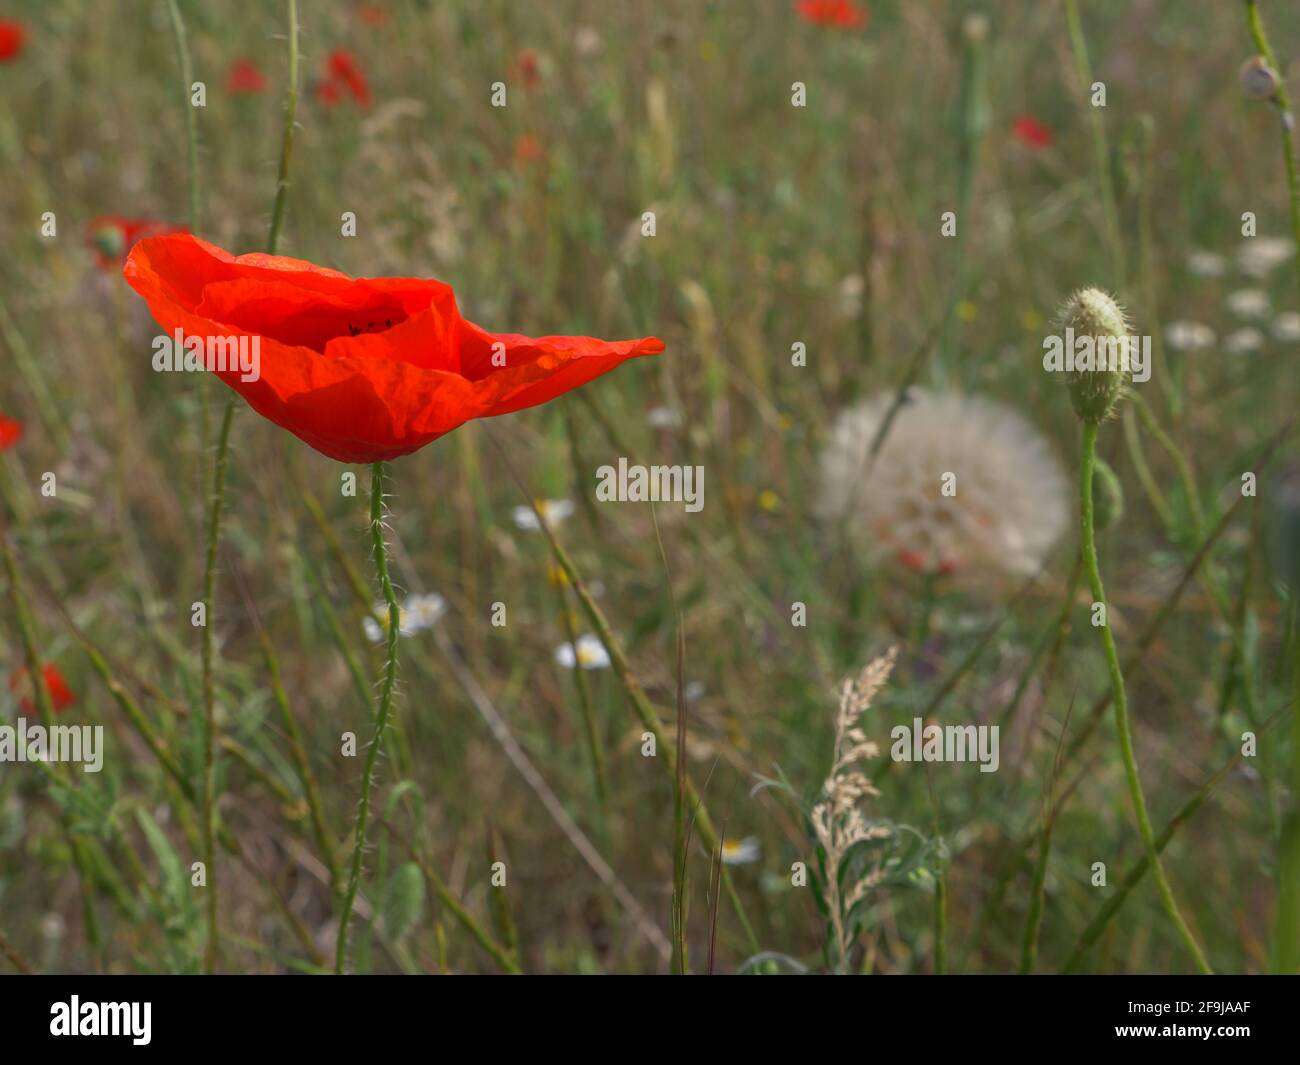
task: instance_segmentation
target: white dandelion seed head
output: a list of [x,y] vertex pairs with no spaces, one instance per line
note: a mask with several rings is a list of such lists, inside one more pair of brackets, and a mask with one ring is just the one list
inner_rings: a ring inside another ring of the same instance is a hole
[[1164,333],[1165,342],[1171,349],[1181,352],[1194,352],[1204,350],[1212,346],[1216,340],[1216,335],[1213,329],[1203,323],[1187,320],[1177,320],[1167,324]]
[[[825,521],[849,519],[877,557],[890,557],[927,572],[958,570],[973,575],[988,569],[1025,574],[1035,572],[1069,524],[1070,492],[1066,477],[1045,439],[1014,409],[978,397],[913,389],[899,410],[873,465],[868,456],[877,431],[895,399],[892,392],[875,396],[839,415],[823,448],[815,513]],[[946,474],[955,474],[955,493],[945,496],[941,490]]]

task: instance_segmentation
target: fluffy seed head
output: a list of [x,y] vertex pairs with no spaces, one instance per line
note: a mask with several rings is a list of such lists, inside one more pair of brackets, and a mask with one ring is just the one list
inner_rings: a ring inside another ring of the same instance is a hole
[[[1090,423],[1098,423],[1113,414],[1115,407],[1131,380],[1131,369],[1125,370],[1123,366],[1130,365],[1129,328],[1123,312],[1114,298],[1097,288],[1084,288],[1071,295],[1060,310],[1059,321],[1060,330],[1071,329],[1076,342],[1085,337],[1093,338],[1095,355],[1099,368],[1072,371],[1066,378],[1073,407],[1081,419]],[[1110,368],[1109,352],[1115,355],[1114,368]]]
[[894,400],[894,392],[879,394],[839,415],[821,453],[819,490],[814,511],[825,521],[848,520],[853,535],[864,539],[870,553],[928,573],[955,572],[973,579],[998,573],[1025,574],[1035,572],[1068,524],[1070,489],[1048,442],[1014,409],[977,397],[912,389],[896,416],[873,463],[868,459],[874,438]]

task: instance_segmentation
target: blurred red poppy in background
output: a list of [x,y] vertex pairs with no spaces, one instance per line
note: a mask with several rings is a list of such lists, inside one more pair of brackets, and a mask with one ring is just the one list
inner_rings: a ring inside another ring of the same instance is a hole
[[387,12],[379,4],[363,3],[356,8],[356,15],[361,22],[374,27],[379,27],[385,24],[387,17]]
[[541,79],[540,74],[539,59],[537,53],[530,49],[521,49],[516,58],[516,67],[523,83],[527,89],[531,90],[539,84]]
[[318,101],[328,107],[338,106],[342,99],[342,91],[336,82],[329,80],[325,80],[316,83],[314,93]]
[[84,234],[85,244],[95,253],[98,267],[105,271],[117,269],[124,263],[131,248],[137,241],[147,236],[153,236],[183,231],[179,228],[154,219],[132,219],[114,215],[101,215],[93,219],[87,224]]
[[233,94],[258,94],[265,91],[267,84],[266,79],[256,64],[251,59],[241,58],[234,61],[229,69],[226,82],[227,91]]
[[815,24],[851,29],[860,28],[866,24],[868,17],[868,10],[857,6],[850,0],[798,0],[796,10],[805,20]]
[[655,337],[612,342],[581,336],[528,337],[511,333],[492,334],[460,316],[452,288],[438,281],[412,278],[359,279],[300,260],[257,253],[237,257],[187,233],[142,240],[131,252],[123,274],[164,329],[201,337],[255,337],[259,346],[260,377],[245,382],[239,370],[214,371],[258,412],[331,458],[346,462],[374,462],[413,452],[471,419],[505,414],[550,401],[597,378],[630,358],[662,352],[664,343]]
[[1046,148],[1053,143],[1054,135],[1052,130],[1032,115],[1025,114],[1018,117],[1013,125],[1013,134],[1018,141],[1030,148],[1036,150]]
[[542,160],[545,155],[545,149],[540,139],[533,134],[527,133],[520,136],[516,141],[514,155],[515,161],[518,165],[525,166]]
[[0,452],[12,446],[21,438],[23,431],[22,423],[0,414]]
[[10,61],[18,56],[22,51],[25,39],[25,30],[22,24],[11,20],[0,20],[0,62]]
[[[371,95],[367,81],[354,54],[346,50],[336,49],[329,54],[326,63],[326,84],[333,84],[339,89],[346,88],[360,107],[368,107],[371,102]],[[339,93],[335,93],[333,100],[327,102],[337,102]]]
[[[50,696],[51,708],[56,715],[75,703],[75,696],[54,663],[47,663],[42,666],[41,672]],[[36,713],[33,687],[28,669],[23,667],[9,679],[9,691],[17,693],[21,690],[24,694],[20,696],[19,706],[22,714],[29,715]]]

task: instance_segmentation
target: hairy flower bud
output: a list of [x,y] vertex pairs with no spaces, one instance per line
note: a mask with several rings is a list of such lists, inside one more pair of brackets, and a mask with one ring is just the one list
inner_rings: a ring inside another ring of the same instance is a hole
[[1264,56],[1255,56],[1245,62],[1240,70],[1240,79],[1243,91],[1248,99],[1264,101],[1272,99],[1275,95],[1280,83],[1279,75],[1268,64]]
[[1073,407],[1080,418],[1089,423],[1099,423],[1110,416],[1132,377],[1130,338],[1124,313],[1113,298],[1098,288],[1084,288],[1071,295],[1060,310],[1059,325],[1066,336],[1072,337],[1075,346],[1091,347],[1091,357],[1081,369],[1078,364],[1085,361],[1076,352],[1076,368],[1067,375],[1067,383]]

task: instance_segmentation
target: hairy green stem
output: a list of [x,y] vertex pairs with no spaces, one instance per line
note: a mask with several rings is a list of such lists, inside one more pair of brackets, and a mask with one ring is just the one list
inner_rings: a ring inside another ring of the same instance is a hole
[[198,234],[200,209],[196,114],[191,98],[192,86],[194,82],[192,60],[188,42],[187,30],[176,0],[167,0],[168,11],[175,36],[182,83],[182,97],[185,107],[188,163],[189,211],[189,226],[192,233]]
[[[1208,975],[1212,970],[1181,914],[1161,864],[1140,781],[1133,745],[1123,673],[1109,621],[1098,627],[1104,650],[1113,696],[1116,727],[1130,795],[1138,827],[1165,911],[1200,971]],[[1080,470],[1081,531],[1084,566],[1095,603],[1105,604],[1105,594],[1099,568],[1095,539],[1093,485],[1098,423],[1088,421],[1084,424]]]
[[1248,22],[1257,47],[1271,69],[1278,72],[1278,86],[1274,100],[1280,112],[1280,124],[1284,162],[1288,187],[1292,231],[1296,246],[1296,281],[1300,289],[1300,170],[1297,166],[1295,152],[1294,115],[1286,86],[1283,68],[1279,64],[1266,33],[1258,8],[1257,0],[1246,0]]
[[[1106,237],[1112,259],[1113,283],[1118,290],[1123,290],[1125,273],[1124,254],[1116,195],[1110,173],[1110,158],[1105,126],[1101,110],[1094,106],[1089,106],[1089,125],[1092,138],[1097,179],[1103,204]],[[1078,75],[1085,95],[1091,92],[1093,76],[1076,0],[1064,0],[1068,32]]]
[[216,566],[230,437],[235,405],[226,404],[219,435],[209,512],[203,591],[203,619],[201,644],[203,708],[202,731],[203,767],[200,787],[203,855],[206,883],[207,936],[204,960],[205,972],[214,972],[218,961],[219,939],[217,924],[216,876],[214,867],[216,746],[214,653]]
[[1291,705],[1291,762],[1287,776],[1291,795],[1289,808],[1282,825],[1279,860],[1279,878],[1273,940],[1273,968],[1276,973],[1295,974],[1300,968],[1300,589],[1293,589],[1292,641],[1294,646],[1293,665],[1293,697]]
[[[215,681],[213,671],[213,639],[216,560],[224,493],[231,427],[235,411],[236,395],[232,390],[224,407],[213,472],[204,581],[204,623],[202,631],[202,660],[204,707],[203,735],[202,834],[207,887],[207,941],[205,953],[205,970],[212,973],[217,965],[218,945],[215,871],[213,867],[215,811]],[[298,73],[298,29],[296,0],[288,0],[289,42],[289,83],[285,128],[272,224],[268,242],[268,252],[275,253],[283,208],[297,99]]]
[[298,74],[299,62],[297,5],[296,0],[288,0],[289,43],[289,81],[286,99],[285,119],[275,197],[268,240],[268,253],[276,255],[289,184],[289,169],[293,146],[298,94]]
[[400,632],[400,610],[389,574],[383,530],[383,487],[386,474],[384,462],[377,462],[372,465],[372,480],[370,518],[373,557],[388,612],[387,627],[387,659],[374,719],[374,729],[364,765],[349,877],[340,913],[335,965],[335,973],[341,975],[345,970],[349,924],[361,878],[368,823],[370,801],[376,766],[390,714],[397,667],[397,651]]

